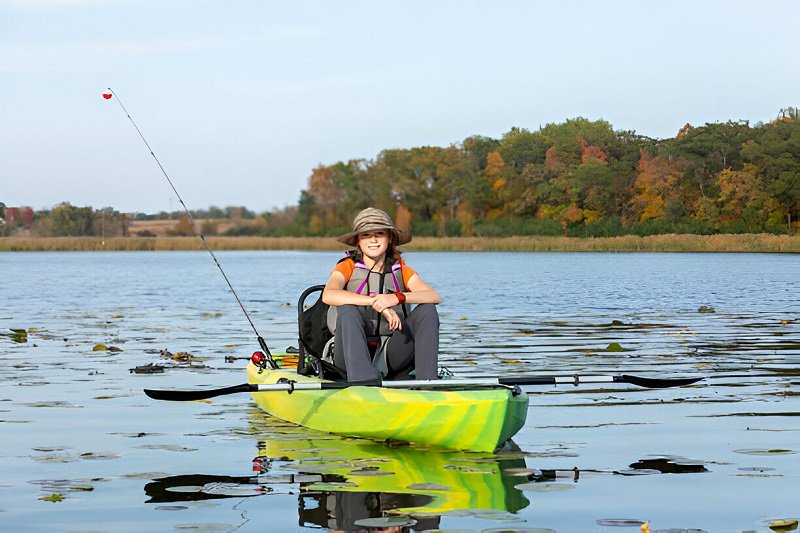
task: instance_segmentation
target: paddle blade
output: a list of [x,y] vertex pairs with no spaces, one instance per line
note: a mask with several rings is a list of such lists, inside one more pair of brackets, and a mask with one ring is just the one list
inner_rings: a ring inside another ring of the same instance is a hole
[[691,378],[649,378],[627,375],[621,375],[619,376],[614,376],[614,381],[631,384],[647,388],[665,388],[683,386],[695,383],[703,379],[703,377]]
[[152,399],[170,401],[193,401],[207,399],[219,396],[238,393],[251,392],[257,390],[255,385],[243,384],[216,389],[186,391],[178,390],[162,390],[144,389],[144,393]]

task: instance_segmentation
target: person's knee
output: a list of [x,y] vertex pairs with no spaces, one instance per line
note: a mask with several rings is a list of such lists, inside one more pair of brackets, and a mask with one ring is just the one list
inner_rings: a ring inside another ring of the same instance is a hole
[[439,322],[439,317],[437,309],[435,304],[419,304],[414,310],[414,314],[418,316],[418,320],[427,323],[434,325],[435,324],[438,328]]
[[361,317],[359,311],[358,306],[347,304],[349,305],[342,305],[337,307],[337,323],[340,323],[344,321],[351,321],[360,320]]

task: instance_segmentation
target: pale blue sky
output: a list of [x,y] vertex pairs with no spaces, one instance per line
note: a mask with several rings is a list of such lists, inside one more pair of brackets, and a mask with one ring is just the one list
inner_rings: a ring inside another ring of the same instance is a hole
[[800,106],[799,1],[436,1],[300,1],[0,0],[0,202],[44,208],[59,202],[149,212],[180,208],[174,194],[117,103],[100,98],[106,87],[115,89],[152,146],[190,209],[242,204],[258,212],[296,203],[313,166],[357,158],[374,158],[381,149],[457,143],[474,134],[498,137],[514,126],[530,129],[578,116],[609,121],[615,127],[658,138],[673,137],[681,126],[734,119],[769,122],[783,106]]

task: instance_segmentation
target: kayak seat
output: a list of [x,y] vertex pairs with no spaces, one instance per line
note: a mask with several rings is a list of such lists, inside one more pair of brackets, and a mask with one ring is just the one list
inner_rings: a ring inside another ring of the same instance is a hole
[[[315,375],[321,378],[339,380],[346,378],[345,372],[334,365],[333,342],[333,335],[328,327],[327,320],[329,306],[322,301],[321,295],[324,285],[314,285],[304,290],[301,294],[298,301],[298,344],[299,350],[297,368],[297,372],[302,375]],[[306,301],[316,293],[317,300],[307,307]]]

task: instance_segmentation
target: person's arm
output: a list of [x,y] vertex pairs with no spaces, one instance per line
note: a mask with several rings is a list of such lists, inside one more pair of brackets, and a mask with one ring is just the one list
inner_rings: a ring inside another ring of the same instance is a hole
[[[404,303],[415,304],[420,304],[427,303],[438,304],[441,302],[441,298],[437,291],[424,282],[418,274],[414,273],[408,281],[408,288],[402,293],[405,297]],[[399,304],[402,297],[398,297],[395,293],[389,293],[376,296],[371,304],[374,309],[379,312],[385,308],[390,308]]]
[[422,280],[420,276],[415,273],[408,281],[408,290],[411,292],[405,292],[406,300],[407,303],[418,304],[427,303],[438,304],[442,302],[439,293]]
[[372,297],[365,295],[361,295],[345,289],[346,281],[344,276],[339,270],[333,270],[326,284],[322,294],[322,298],[323,302],[329,305],[337,306],[349,304],[351,305],[368,306],[372,305],[373,301]]

